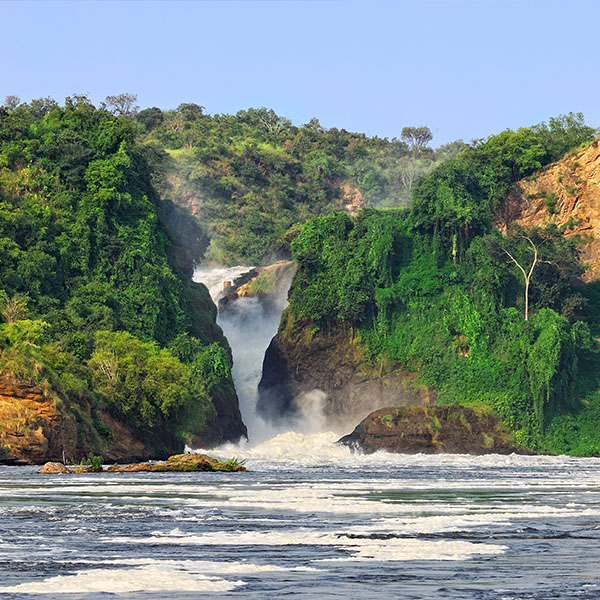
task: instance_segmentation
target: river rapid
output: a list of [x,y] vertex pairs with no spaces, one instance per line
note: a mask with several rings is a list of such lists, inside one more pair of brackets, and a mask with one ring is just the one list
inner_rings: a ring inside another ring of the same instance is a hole
[[221,455],[246,457],[247,473],[110,473],[73,476],[37,475],[33,467],[0,467],[0,599],[30,598],[102,599],[118,593],[121,597],[147,599],[238,598],[330,598],[481,599],[508,600],[564,598],[596,599],[600,597],[600,460],[564,457],[421,455],[410,456],[383,454],[360,456],[333,444],[337,435],[285,433],[255,447],[222,448]]
[[[536,600],[571,598],[594,600],[600,599],[600,459],[561,457],[428,455],[356,454],[334,443],[344,432],[321,432],[316,389],[314,407],[279,432],[257,417],[254,410],[263,354],[276,328],[286,300],[283,294],[278,310],[266,313],[256,299],[245,298],[235,303],[239,310],[218,317],[232,347],[235,364],[233,373],[251,442],[208,451],[217,457],[246,459],[247,473],[112,473],[71,475],[37,475],[35,467],[0,467],[0,600],[40,598],[100,600],[108,598],[157,599],[239,598],[261,600],[269,598],[357,598]],[[197,271],[196,280],[205,281],[216,299],[224,280],[245,271],[243,266],[233,269]]]

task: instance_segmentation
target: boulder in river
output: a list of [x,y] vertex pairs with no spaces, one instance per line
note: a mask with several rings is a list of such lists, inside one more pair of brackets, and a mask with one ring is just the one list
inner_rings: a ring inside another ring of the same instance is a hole
[[226,461],[222,461],[204,454],[180,454],[169,457],[166,461],[146,462],[111,466],[106,469],[99,470],[94,466],[79,465],[70,467],[58,462],[48,462],[37,473],[50,474],[62,473],[71,474],[98,472],[175,472],[214,471],[232,472],[247,471],[242,462],[234,458]]
[[71,474],[75,472],[63,464],[58,462],[47,462],[37,473],[50,474]]
[[116,472],[134,472],[139,471],[162,472],[179,472],[202,471],[245,471],[246,469],[243,464],[235,459],[226,461],[222,461],[204,454],[179,454],[170,457],[165,461],[153,463],[141,463],[126,465],[117,465],[109,467],[107,471]]
[[370,454],[382,449],[388,452],[414,454],[419,453],[433,454],[442,453],[450,453],[480,455],[490,453],[505,454],[530,452],[515,443],[513,435],[501,422],[491,409],[482,406],[470,407],[458,405],[445,405],[441,406],[409,406],[380,409],[371,413],[350,433],[337,442]]

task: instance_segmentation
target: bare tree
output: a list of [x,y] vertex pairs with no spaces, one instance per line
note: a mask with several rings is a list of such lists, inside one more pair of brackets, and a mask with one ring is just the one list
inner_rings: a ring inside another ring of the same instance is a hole
[[134,116],[138,111],[140,107],[134,104],[137,100],[137,95],[129,93],[122,93],[114,96],[106,96],[105,101],[106,105],[112,113],[118,116]]
[[116,352],[113,350],[108,350],[102,353],[96,358],[95,365],[109,383],[114,384],[118,383],[119,379],[119,371],[118,358]]
[[414,185],[415,181],[417,177],[417,162],[409,158],[406,157],[400,161],[402,168],[400,172],[400,176],[402,184],[405,190],[410,194]]
[[16,109],[21,103],[21,101],[19,97],[15,95],[8,95],[10,96],[6,96],[3,107],[4,106],[8,111],[12,111]]
[[519,236],[528,241],[532,248],[534,253],[532,262],[528,270],[528,272],[507,249],[502,247],[502,249],[517,266],[523,275],[525,283],[525,302],[524,315],[526,322],[528,319],[529,291],[530,282],[532,275],[537,264],[541,262],[552,264],[551,261],[541,260],[539,258],[538,249],[529,236]]

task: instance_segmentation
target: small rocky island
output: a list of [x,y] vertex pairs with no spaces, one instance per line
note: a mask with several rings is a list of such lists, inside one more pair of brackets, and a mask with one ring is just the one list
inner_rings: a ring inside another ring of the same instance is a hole
[[166,461],[148,462],[110,466],[105,470],[100,461],[91,460],[89,464],[85,464],[70,466],[57,462],[48,462],[37,472],[44,474],[72,474],[106,472],[191,472],[199,471],[210,472],[234,472],[247,471],[242,462],[234,458],[227,461],[222,461],[204,454],[179,454],[169,457]]
[[337,442],[368,454],[381,450],[389,452],[412,454],[421,453],[431,454],[450,453],[479,455],[488,453],[507,454],[513,453],[530,454],[532,453],[517,445],[512,434],[492,411],[485,407],[467,407],[459,405],[445,405],[441,406],[409,406],[380,409],[371,413],[349,434]]

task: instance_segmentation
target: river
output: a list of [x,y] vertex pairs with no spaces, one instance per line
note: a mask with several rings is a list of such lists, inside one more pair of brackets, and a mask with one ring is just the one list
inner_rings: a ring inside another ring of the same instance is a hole
[[332,443],[336,435],[286,433],[253,448],[226,448],[221,453],[247,458],[247,473],[125,474],[37,475],[33,467],[0,467],[0,597],[7,600],[33,597],[103,599],[112,594],[141,599],[242,598],[360,598],[538,600],[556,598],[597,599],[600,595],[600,459],[560,457],[422,455],[408,456],[384,454],[356,456]]

